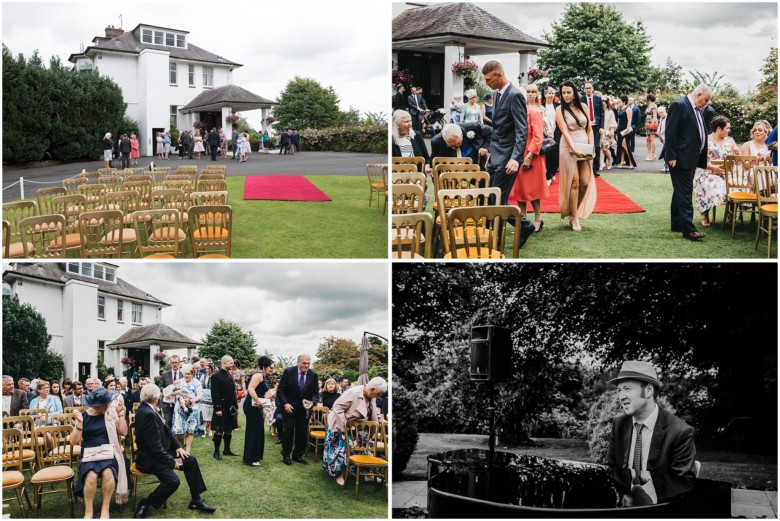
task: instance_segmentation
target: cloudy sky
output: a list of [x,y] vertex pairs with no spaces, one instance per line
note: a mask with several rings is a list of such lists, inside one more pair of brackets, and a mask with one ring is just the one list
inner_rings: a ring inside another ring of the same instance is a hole
[[[325,86],[333,86],[341,101],[341,108],[345,110],[351,106],[363,112],[388,112],[389,57],[390,5],[386,2],[334,0],[326,2],[293,0],[281,2],[231,2],[227,3],[195,1],[163,3],[101,1],[89,2],[3,2],[2,42],[15,54],[20,52],[28,57],[36,48],[48,63],[48,57],[58,55],[65,63],[69,55],[80,51],[81,42],[87,47],[95,36],[104,36],[107,25],[121,26],[127,31],[142,23],[189,31],[189,42],[243,65],[234,72],[234,83],[269,99],[276,99],[288,81],[297,75],[312,77]],[[260,110],[245,113],[252,123],[260,118]]]
[[[654,45],[650,61],[657,66],[664,65],[668,56],[682,68],[686,79],[690,78],[686,72],[693,70],[703,72],[724,74],[723,83],[730,83],[743,92],[753,89],[761,79],[760,69],[771,47],[777,47],[778,5],[776,1],[760,3],[738,2],[715,3],[711,2],[611,2],[624,16],[627,21],[643,20]],[[516,2],[498,3],[472,2],[533,37],[542,38],[545,31],[549,33],[552,23],[560,21],[565,3]],[[400,3],[393,5],[393,14],[397,15],[404,5]],[[477,61],[481,63],[488,60],[481,57]]]
[[359,344],[364,330],[389,337],[388,288],[388,265],[380,262],[233,262],[227,263],[188,262],[184,263],[156,263],[120,262],[119,277],[170,304],[162,313],[162,322],[199,341],[214,322],[221,318],[235,322],[254,333],[260,353],[267,349],[275,355],[296,356],[304,351],[313,355],[324,336],[347,337]]

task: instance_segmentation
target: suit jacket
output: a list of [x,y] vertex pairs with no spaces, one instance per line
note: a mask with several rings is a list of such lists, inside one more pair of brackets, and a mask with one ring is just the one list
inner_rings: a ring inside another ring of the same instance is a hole
[[[160,387],[162,391],[167,387],[173,384],[174,380],[173,375],[173,370],[169,369],[164,372],[161,376],[161,385]],[[162,407],[173,407],[173,404],[165,403],[161,401],[160,406]],[[183,372],[179,368],[179,375],[180,379],[183,379]]]
[[318,376],[313,370],[309,369],[306,374],[303,393],[300,393],[298,386],[298,365],[286,368],[282,373],[277,393],[283,408],[288,403],[292,405],[295,410],[303,410],[302,400],[306,399],[316,403],[319,391]]
[[347,420],[358,419],[367,419],[374,421],[378,421],[379,408],[376,403],[376,399],[372,399],[370,403],[372,407],[371,417],[368,418],[368,404],[363,393],[364,385],[359,385],[350,388],[342,394],[340,398],[334,403],[328,418],[329,429],[333,432],[344,432]]
[[[653,431],[647,465],[647,471],[670,472],[682,477],[695,477],[695,458],[694,429],[678,418],[660,409],[657,421]],[[633,427],[633,416],[621,415],[614,419],[609,445],[608,461],[609,467],[624,468],[630,468],[631,464],[629,460]]]
[[220,411],[225,415],[230,414],[230,407],[237,407],[236,392],[235,383],[222,368],[212,374],[211,383],[211,389],[214,411]]
[[80,398],[80,405],[75,403],[74,399],[74,395],[69,395],[64,398],[64,404],[63,402],[64,407],[85,406],[85,401],[86,395],[82,390],[82,394]]
[[175,467],[175,453],[181,446],[176,439],[171,430],[149,404],[141,404],[137,410],[135,418],[135,439],[137,446],[137,452],[136,459],[139,469],[145,472],[152,472],[166,468],[171,469]]
[[641,120],[641,112],[637,105],[632,106],[632,129],[636,129],[640,120]]
[[[490,149],[490,166],[503,168],[511,158],[522,163],[522,156],[526,146],[527,132],[527,124],[526,101],[520,91],[510,83],[503,95],[499,99],[498,104],[494,104],[493,115],[493,131]],[[494,92],[494,101],[498,93]]]
[[408,108],[410,115],[415,116],[419,114],[421,110],[428,109],[425,101],[419,93],[414,95],[408,95]]
[[19,389],[13,389],[12,394],[9,415],[12,416],[18,416],[21,409],[27,409],[29,403],[27,397],[27,393]]
[[[415,135],[412,140],[413,152],[415,156],[425,158],[425,164],[430,165],[431,163],[431,159],[429,154],[423,137],[421,133],[415,131]],[[392,157],[401,157],[401,151],[399,146],[393,140],[392,147]]]
[[[478,122],[466,122],[458,124],[463,132],[463,142],[461,146],[461,150],[471,147],[471,151],[468,155],[474,164],[479,164],[479,157],[478,153],[480,148],[490,149],[493,130],[490,126],[484,125]],[[444,140],[440,132],[431,139],[431,160],[437,157],[456,157],[456,151],[448,146]],[[468,137],[468,132],[473,132],[475,137],[471,138]]]
[[208,141],[209,145],[219,147],[220,143],[220,138],[219,134],[216,130],[211,132],[208,135]]
[[[603,101],[601,97],[597,95],[593,95],[593,104],[594,118],[596,122],[596,129],[603,129],[605,121],[604,114],[604,110]],[[583,103],[583,107],[589,118],[589,114],[587,100],[587,96],[583,95],[581,97],[581,102]]]
[[393,105],[394,110],[407,110],[409,105],[408,104],[407,95],[406,97],[403,93],[397,92],[394,98]]
[[667,112],[664,149],[665,161],[677,160],[676,167],[685,170],[693,170],[697,167],[706,168],[707,158],[707,138],[708,132],[703,114],[702,118],[705,125],[703,149],[701,142],[695,112],[687,96],[683,96],[670,104]]

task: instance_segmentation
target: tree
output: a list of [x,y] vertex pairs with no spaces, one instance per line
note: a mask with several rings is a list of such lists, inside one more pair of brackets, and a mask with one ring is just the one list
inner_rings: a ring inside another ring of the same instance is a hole
[[778,93],[778,51],[777,47],[772,47],[767,57],[761,70],[763,77],[757,86],[758,92],[755,99],[760,103],[769,103],[776,104]]
[[344,370],[359,371],[359,345],[349,339],[331,336],[326,338],[320,343],[316,355],[318,367],[328,365]]
[[617,94],[636,91],[643,86],[650,72],[650,59],[651,41],[641,20],[631,24],[625,21],[619,11],[609,4],[571,3],[566,6],[561,21],[552,25],[551,32],[543,35],[552,47],[539,51],[539,66],[550,71],[551,85],[558,87],[562,81],[569,79],[580,85],[586,80],[591,80],[600,91]]
[[30,379],[36,377],[48,380],[61,380],[64,370],[63,356],[48,349],[52,336],[48,334],[45,319],[31,304],[22,304],[17,295],[3,296],[3,372],[17,380],[22,377]]
[[299,130],[327,128],[335,125],[338,121],[340,113],[339,106],[339,99],[333,87],[324,88],[313,78],[296,76],[293,80],[289,81],[279,97],[278,104],[274,109],[274,115],[277,121],[274,125],[278,129],[294,128]]
[[688,90],[691,90],[700,84],[708,85],[714,93],[719,93],[723,86],[720,82],[724,78],[725,74],[720,74],[716,71],[712,73],[703,72],[703,73],[697,70],[689,71],[692,81],[688,85]]
[[198,354],[202,357],[210,358],[215,361],[215,366],[219,367],[219,361],[223,355],[229,355],[240,362],[243,367],[254,367],[257,362],[257,344],[252,332],[243,330],[238,324],[220,318],[206,334]]
[[678,92],[683,89],[684,83],[682,76],[682,66],[677,64],[669,57],[667,57],[665,65],[661,67],[650,66],[649,75],[645,83],[646,90],[651,91],[659,90],[664,91],[671,91]]
[[361,124],[361,118],[359,110],[350,106],[348,111],[340,111],[335,126],[356,126]]

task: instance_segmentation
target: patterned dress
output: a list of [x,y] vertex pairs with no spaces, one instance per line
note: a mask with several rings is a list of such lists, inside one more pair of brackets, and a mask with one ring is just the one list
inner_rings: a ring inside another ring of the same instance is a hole
[[[174,434],[179,435],[183,435],[192,434],[196,436],[200,436],[204,434],[203,425],[201,419],[200,410],[197,404],[192,404],[188,407],[183,404],[183,398],[177,395],[174,407],[174,411],[172,429]],[[196,384],[196,380],[193,379],[190,383],[182,382],[179,386],[173,389],[183,391],[191,398],[197,397],[197,392],[200,386]]]
[[[696,168],[694,178],[694,196],[698,212],[703,213],[716,206],[726,205],[726,184],[724,178],[701,168]],[[715,144],[710,136],[708,143],[708,161],[718,160],[722,160],[728,155],[739,155],[739,150],[733,138],[727,136],[723,141],[722,145]]]

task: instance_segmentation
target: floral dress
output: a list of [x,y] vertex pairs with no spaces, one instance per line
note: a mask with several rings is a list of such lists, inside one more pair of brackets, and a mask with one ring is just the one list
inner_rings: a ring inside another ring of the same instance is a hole
[[[694,178],[694,196],[699,213],[703,213],[714,207],[726,204],[726,184],[724,178],[701,168],[696,168]],[[727,136],[724,140],[722,145],[715,144],[712,140],[708,140],[708,161],[718,160],[722,160],[728,155],[735,155],[739,154],[739,150],[733,138]]]
[[[179,435],[183,435],[192,434],[196,436],[202,436],[204,432],[199,406],[197,404],[192,404],[188,407],[184,405],[184,398],[177,395],[174,405],[174,412],[172,428],[174,434]],[[174,391],[179,390],[183,391],[191,398],[196,398],[200,387],[194,379],[189,384],[183,381],[179,386],[174,388]]]

